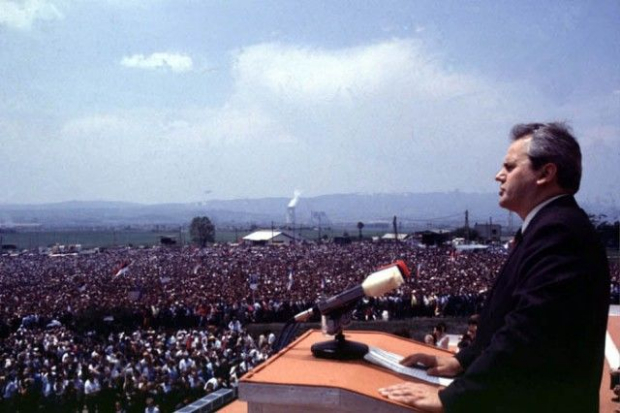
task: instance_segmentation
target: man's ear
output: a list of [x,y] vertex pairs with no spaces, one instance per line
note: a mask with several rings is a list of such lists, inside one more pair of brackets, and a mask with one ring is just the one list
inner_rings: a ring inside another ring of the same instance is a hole
[[540,185],[549,183],[553,182],[557,180],[557,166],[552,163],[547,163],[540,168],[538,172],[539,172],[539,176],[536,182]]

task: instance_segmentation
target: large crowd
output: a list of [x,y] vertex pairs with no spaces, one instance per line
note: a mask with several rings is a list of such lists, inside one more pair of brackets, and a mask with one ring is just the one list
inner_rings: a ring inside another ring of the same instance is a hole
[[[380,298],[366,298],[360,301],[353,314],[358,320],[397,319],[419,316],[466,316],[477,313],[507,252],[501,247],[461,254],[447,248],[418,248],[402,243],[356,243],[344,246],[305,244],[260,247],[216,245],[204,249],[186,248],[115,249],[98,253],[52,256],[34,253],[0,257],[0,411],[80,411],[84,406],[90,411],[143,411],[146,405],[157,404],[162,411],[171,411],[187,402],[221,387],[234,387],[242,374],[267,358],[272,353],[275,336],[266,332],[262,337],[250,337],[245,328],[248,323],[285,322],[295,314],[311,307],[321,297],[330,296],[359,283],[378,268],[401,258],[409,265],[412,275],[400,288]],[[612,263],[612,300],[617,303],[620,297],[618,263]]]

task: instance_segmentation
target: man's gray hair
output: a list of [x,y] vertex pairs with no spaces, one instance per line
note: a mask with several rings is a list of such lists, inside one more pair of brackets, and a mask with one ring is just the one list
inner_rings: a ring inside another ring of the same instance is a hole
[[552,123],[541,123],[517,124],[512,128],[511,137],[513,141],[531,137],[528,152],[528,156],[534,169],[537,170],[549,163],[555,164],[557,168],[558,185],[574,195],[579,189],[582,171],[580,147],[570,128],[565,123],[554,122]]

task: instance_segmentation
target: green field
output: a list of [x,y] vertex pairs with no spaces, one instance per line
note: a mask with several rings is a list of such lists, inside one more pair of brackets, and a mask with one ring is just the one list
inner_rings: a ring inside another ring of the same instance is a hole
[[[186,245],[190,243],[190,238],[187,231],[124,230],[94,230],[90,231],[84,230],[80,231],[72,230],[57,231],[35,231],[13,232],[0,232],[0,240],[2,245],[14,245],[19,249],[35,249],[39,247],[49,247],[57,244],[66,245],[81,244],[83,248],[126,246],[150,246],[159,244],[161,237],[168,237],[176,241],[178,245]],[[222,243],[235,241],[250,233],[250,229],[238,230],[216,230],[216,242]],[[326,236],[331,239],[336,236],[342,236],[345,231],[353,238],[358,237],[358,230],[354,228],[340,228],[338,229],[325,229],[321,230],[321,237]],[[305,229],[298,232],[303,238],[314,241],[318,240],[319,234],[317,230]],[[368,237],[383,234],[376,231],[363,230],[364,237]]]
[[[161,236],[173,238],[178,242],[179,238],[179,232],[127,231],[116,231],[102,230],[100,231],[49,231],[4,233],[0,234],[3,245],[14,245],[21,249],[35,249],[39,247],[46,247],[58,244],[63,245],[81,244],[83,248],[122,246],[130,245],[135,246],[143,245],[147,246],[159,244]],[[186,243],[189,236],[185,233],[181,233],[181,240]]]

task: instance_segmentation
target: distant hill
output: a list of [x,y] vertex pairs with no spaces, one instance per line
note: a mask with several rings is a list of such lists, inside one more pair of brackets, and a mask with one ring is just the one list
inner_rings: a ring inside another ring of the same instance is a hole
[[[0,205],[0,226],[5,228],[13,226],[38,224],[51,227],[90,227],[136,225],[186,225],[194,216],[206,215],[219,225],[242,225],[253,224],[259,226],[285,223],[289,198],[269,198],[225,200],[214,200],[197,203],[147,204],[101,201],[74,201],[58,203],[25,205]],[[447,193],[350,194],[336,194],[305,198],[300,198],[295,211],[295,225],[317,225],[317,215],[321,216],[322,225],[354,223],[361,221],[368,225],[374,223],[390,224],[396,215],[401,225],[421,227],[461,226],[464,222],[466,209],[469,213],[470,225],[491,221],[504,225],[508,224],[509,214],[498,206],[496,193],[467,193],[456,191]],[[607,220],[617,220],[620,214],[616,206],[583,205],[589,213],[605,214]],[[513,225],[517,225],[521,219],[513,215]]]
[[[497,206],[497,196],[493,194],[480,194],[454,192],[450,193],[434,193],[366,194],[336,194],[300,199],[297,205],[295,214],[297,224],[311,223],[312,213],[323,212],[329,221],[333,223],[372,222],[391,222],[395,215],[402,222],[419,222],[425,225],[429,222],[444,222],[453,221],[464,222],[465,210],[470,210],[470,218],[476,216],[485,221],[490,217],[505,219],[508,214]],[[230,200],[209,201],[203,204],[209,209],[239,212],[249,212],[259,215],[268,215],[278,223],[285,220],[289,198],[265,198],[264,199]]]

